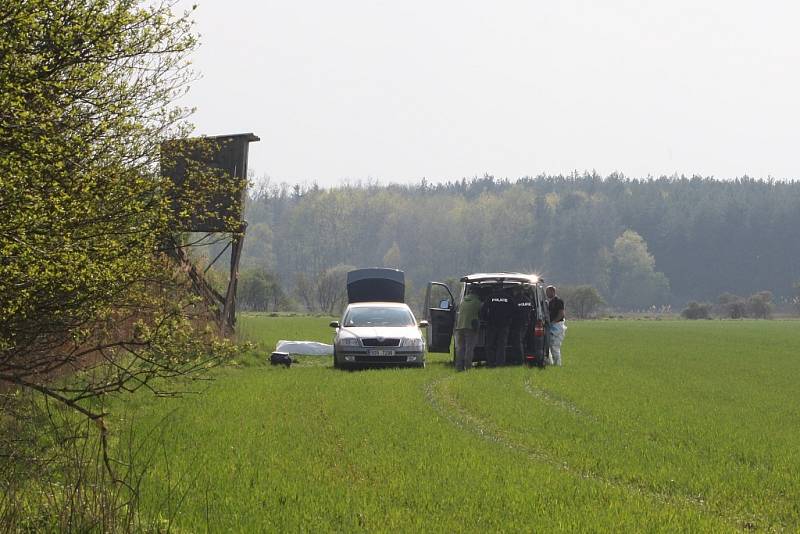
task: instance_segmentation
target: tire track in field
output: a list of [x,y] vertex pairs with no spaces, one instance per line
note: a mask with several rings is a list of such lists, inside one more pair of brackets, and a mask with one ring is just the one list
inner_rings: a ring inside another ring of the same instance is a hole
[[[526,393],[546,404],[563,409],[579,419],[597,424],[608,425],[608,421],[604,422],[594,415],[583,410],[577,405],[546,390],[535,386],[531,381],[530,377],[526,377],[523,382]],[[765,525],[769,525],[768,530],[774,532],[776,528],[782,531],[787,529],[787,525],[750,512],[747,519],[737,518],[731,513],[717,509],[713,511],[709,509],[708,511],[727,521],[735,523],[740,529],[753,530],[757,528],[752,521],[756,520]],[[680,497],[701,507],[707,507],[707,503],[699,496],[684,496]],[[635,434],[645,435],[641,432],[633,432],[617,428],[616,432],[623,436],[630,437]],[[644,488],[649,493],[660,494]]]
[[531,383],[530,377],[526,377],[524,381],[524,388],[526,392],[535,398],[547,404],[563,409],[580,418],[596,423],[600,423],[600,420],[592,414],[586,412],[570,401],[559,397],[541,388],[538,388]]
[[[496,446],[502,447],[526,456],[530,460],[545,464],[583,480],[590,481],[648,498],[663,504],[673,506],[683,506],[688,505],[705,514],[714,516],[728,523],[732,528],[752,530],[757,528],[751,521],[756,518],[763,524],[771,524],[768,519],[752,515],[746,519],[721,509],[711,508],[705,500],[699,497],[671,494],[655,491],[642,485],[606,477],[599,473],[589,470],[580,470],[542,449],[515,440],[509,433],[495,427],[489,422],[470,412],[453,397],[444,391],[457,375],[451,375],[432,380],[424,385],[424,395],[427,402],[435,412],[456,427]],[[546,397],[549,400],[555,400],[560,406],[565,407],[561,403],[574,408],[571,412],[590,417],[568,401]],[[768,530],[780,529],[785,530],[787,526],[773,523]]]

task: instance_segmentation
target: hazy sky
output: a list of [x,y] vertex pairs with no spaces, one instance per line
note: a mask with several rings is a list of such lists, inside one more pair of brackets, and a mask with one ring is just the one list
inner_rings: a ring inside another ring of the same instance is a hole
[[677,0],[419,1],[294,0],[290,1],[199,0],[195,18],[202,43],[195,57],[195,67],[202,75],[185,102],[198,108],[194,121],[200,134],[255,132],[262,141],[251,145],[250,169],[278,181],[337,184],[344,180],[378,179],[380,183],[456,179],[487,173],[513,179],[522,176],[596,169],[603,176],[616,170],[632,177],[679,173],[729,178],[744,175],[793,179],[800,177],[800,1]]

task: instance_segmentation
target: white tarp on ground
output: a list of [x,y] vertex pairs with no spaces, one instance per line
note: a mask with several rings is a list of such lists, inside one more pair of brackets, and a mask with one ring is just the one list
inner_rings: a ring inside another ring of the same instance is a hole
[[318,342],[308,341],[295,341],[279,340],[275,350],[277,352],[282,352],[299,355],[316,355],[318,356],[333,355],[333,345]]

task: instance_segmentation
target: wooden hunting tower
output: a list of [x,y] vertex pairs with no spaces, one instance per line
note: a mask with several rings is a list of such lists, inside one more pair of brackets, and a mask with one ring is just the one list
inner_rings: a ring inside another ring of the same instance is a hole
[[222,296],[207,283],[202,273],[191,262],[186,252],[174,235],[168,237],[172,245],[167,247],[170,253],[187,271],[195,288],[215,310],[220,329],[224,334],[235,328],[236,293],[238,280],[238,269],[246,226],[243,216],[247,182],[248,144],[261,140],[252,133],[228,135],[170,140],[161,143],[161,174],[170,179],[172,187],[169,192],[175,223],[174,232],[224,233],[230,236],[224,248],[207,267],[206,271],[230,247],[230,276],[226,294]]

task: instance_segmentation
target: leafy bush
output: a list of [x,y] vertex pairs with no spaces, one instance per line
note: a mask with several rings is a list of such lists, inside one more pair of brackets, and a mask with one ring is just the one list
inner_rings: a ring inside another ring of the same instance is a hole
[[590,285],[581,285],[579,286],[565,286],[559,289],[560,296],[565,302],[565,306],[569,308],[570,314],[578,318],[587,318],[592,316],[606,303],[596,288]]
[[131,463],[122,458],[111,458],[108,443],[117,440],[106,425],[106,401],[113,393],[147,390],[164,395],[176,394],[190,382],[171,378],[197,378],[236,351],[210,327],[212,312],[194,295],[188,274],[169,259],[190,246],[172,237],[185,212],[176,217],[168,194],[173,184],[159,172],[162,141],[187,134],[186,113],[176,101],[194,78],[187,60],[197,41],[188,14],[172,14],[173,1],[109,0],[27,0],[23,2],[0,2],[0,289],[0,488],[0,522],[3,531],[129,531],[128,521],[135,513],[137,483],[126,475]]
[[772,298],[774,297],[770,291],[762,291],[752,295],[748,298],[747,305],[749,315],[755,318],[767,319],[771,317],[773,309]]
[[690,301],[684,310],[682,310],[681,314],[684,318],[693,320],[700,319],[710,319],[713,306],[709,303],[699,303],[694,301]]
[[238,294],[239,301],[243,309],[255,311],[269,311],[286,309],[286,297],[278,279],[274,274],[261,267],[257,267],[243,270],[240,275]]
[[767,319],[771,317],[774,308],[773,301],[773,294],[769,291],[760,291],[747,298],[728,293],[721,294],[718,300],[718,309],[721,316],[734,319],[749,317]]
[[747,301],[742,297],[729,293],[723,293],[718,299],[718,307],[720,316],[727,318],[736,319],[747,317]]

